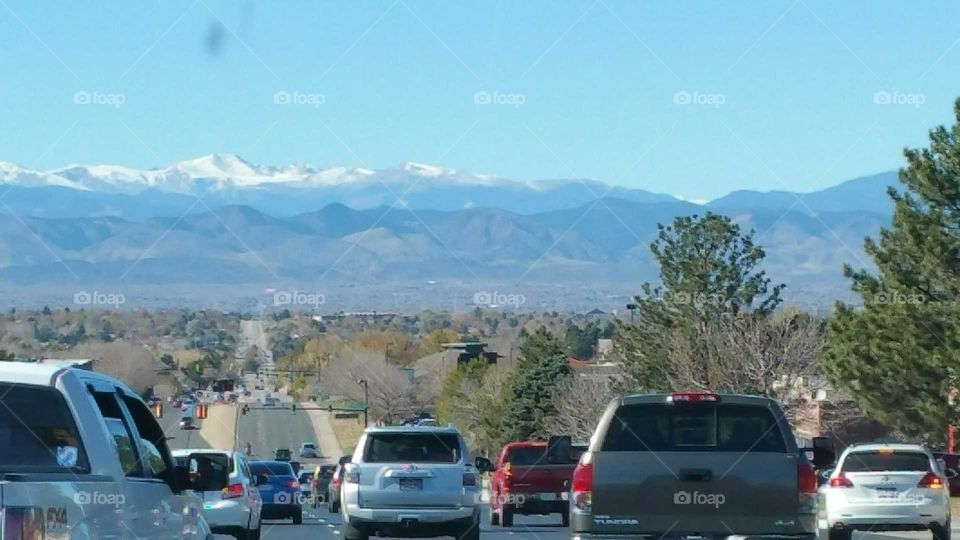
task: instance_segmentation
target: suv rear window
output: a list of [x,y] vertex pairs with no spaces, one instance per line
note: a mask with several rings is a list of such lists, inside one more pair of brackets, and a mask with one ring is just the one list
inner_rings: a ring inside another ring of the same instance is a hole
[[5,383],[0,383],[0,472],[70,472],[77,473],[90,471],[87,460],[73,417],[62,394],[54,388],[39,386]]
[[770,409],[760,406],[733,404],[707,404],[703,403],[651,404],[622,405],[616,412],[609,426],[601,448],[602,451],[702,452],[706,451],[729,452],[761,452],[786,453],[786,444],[775,417]]
[[457,463],[460,459],[460,450],[459,439],[455,434],[447,433],[374,433],[368,435],[364,456],[364,463]]
[[927,471],[931,469],[930,459],[924,453],[907,451],[893,452],[869,451],[856,451],[847,455],[841,467],[841,472],[872,472],[895,471]]

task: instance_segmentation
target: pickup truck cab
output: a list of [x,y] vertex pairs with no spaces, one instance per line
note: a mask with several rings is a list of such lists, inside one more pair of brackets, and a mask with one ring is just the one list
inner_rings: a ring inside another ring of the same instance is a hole
[[[614,399],[604,412],[573,475],[571,494],[571,535],[576,540],[611,539],[642,536],[717,537],[740,536],[790,538],[813,540],[817,532],[817,479],[805,453],[799,449],[781,407],[770,398],[695,392],[637,395]],[[827,458],[814,451],[816,461]]]
[[567,490],[578,460],[571,458],[562,463],[548,460],[546,442],[514,442],[506,445],[493,467],[490,479],[490,521],[492,525],[513,526],[514,514],[561,514],[563,526],[569,526],[569,507],[567,499]]
[[426,427],[394,426],[367,428],[360,438],[353,457],[344,466],[340,505],[342,537],[346,540],[367,540],[371,535],[409,537],[452,536],[460,540],[480,540],[480,509],[478,497],[478,476],[472,463],[465,443],[459,432],[453,427]]
[[98,373],[57,364],[35,364],[0,362],[0,394],[4,406],[0,408],[0,507],[3,517],[3,538],[10,539],[72,538],[77,539],[123,538],[135,537],[155,539],[204,538],[211,536],[187,469],[175,466],[160,425],[140,397],[119,381]]

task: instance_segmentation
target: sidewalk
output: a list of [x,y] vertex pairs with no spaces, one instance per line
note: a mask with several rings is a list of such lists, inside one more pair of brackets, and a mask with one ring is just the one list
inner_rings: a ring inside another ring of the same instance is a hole
[[316,403],[312,402],[300,402],[298,405],[303,411],[307,413],[313,426],[320,452],[325,462],[335,463],[343,453],[330,422],[329,412],[324,411],[314,410],[310,410],[309,407],[316,407]]

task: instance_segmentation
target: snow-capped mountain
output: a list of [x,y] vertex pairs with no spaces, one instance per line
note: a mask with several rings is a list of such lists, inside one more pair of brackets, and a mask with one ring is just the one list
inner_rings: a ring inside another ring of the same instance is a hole
[[[343,166],[324,168],[301,164],[274,166],[253,164],[234,154],[212,154],[151,169],[139,169],[117,165],[73,165],[49,171],[30,170],[11,163],[0,163],[0,186],[7,186],[6,204],[15,212],[28,215],[52,217],[84,217],[106,215],[126,217],[148,217],[176,214],[229,204],[244,204],[275,215],[289,215],[318,209],[330,203],[341,203],[358,209],[392,205],[417,209],[450,210],[478,207],[494,207],[522,213],[529,213],[574,207],[602,196],[613,196],[640,202],[675,202],[673,197],[632,189],[614,188],[595,181],[567,180],[525,182],[415,162],[405,162],[395,167],[377,170]],[[196,198],[203,194],[203,205],[198,205]]]

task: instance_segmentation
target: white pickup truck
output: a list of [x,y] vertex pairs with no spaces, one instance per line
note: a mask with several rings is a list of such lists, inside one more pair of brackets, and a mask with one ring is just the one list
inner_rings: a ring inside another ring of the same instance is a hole
[[175,467],[161,427],[142,399],[120,382],[92,371],[59,365],[3,362],[0,368],[0,536],[5,540],[145,538],[154,539],[207,538],[213,537],[202,515],[202,502],[192,490],[199,478],[186,467]]

